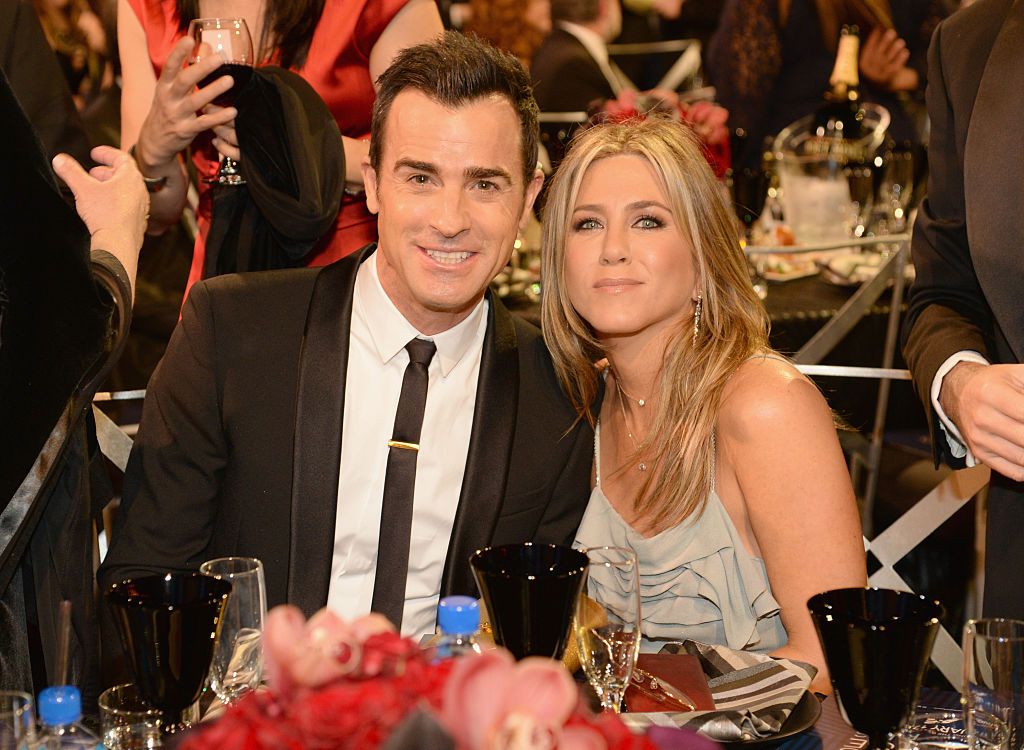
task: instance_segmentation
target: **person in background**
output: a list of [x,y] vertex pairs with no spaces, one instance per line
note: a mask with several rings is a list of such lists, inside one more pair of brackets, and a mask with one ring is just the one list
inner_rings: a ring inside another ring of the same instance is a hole
[[[643,649],[657,651],[665,641],[693,640],[798,659],[819,669],[812,688],[827,692],[829,682],[824,658],[806,606],[807,598],[823,590],[866,585],[865,559],[857,507],[830,409],[815,386],[768,346],[766,313],[749,282],[733,215],[691,132],[680,123],[653,119],[595,126],[577,137],[552,181],[544,216],[542,324],[558,376],[582,420],[595,426],[593,493],[576,537],[577,546],[627,546],[638,553]],[[604,379],[604,399],[595,406]]]
[[1024,310],[1019,302],[1023,276],[1019,255],[1024,233],[1022,216],[1024,157],[1017,132],[1024,113],[1024,102],[1013,93],[1024,78],[1024,3],[1019,0],[978,0],[938,26],[929,53],[928,109],[931,121],[928,194],[919,210],[911,246],[917,276],[909,295],[903,351],[929,419],[935,460],[956,468],[983,464],[993,469],[988,492],[983,613],[988,617],[1024,618],[1024,579],[1019,572],[1024,561],[1019,532],[1024,520]]
[[440,40],[404,49],[378,81],[370,153],[362,163],[370,209],[379,215],[380,242],[324,268],[225,275],[197,284],[187,299],[181,321],[147,390],[139,432],[127,467],[118,531],[99,574],[103,585],[144,573],[197,568],[205,559],[228,555],[255,556],[264,561],[268,605],[291,602],[310,615],[327,604],[348,619],[372,610],[387,615],[407,636],[433,632],[439,595],[476,593],[468,557],[488,544],[571,541],[586,502],[592,433],[574,414],[560,388],[538,330],[513,316],[486,290],[506,264],[544,178],[537,168],[537,110],[527,75],[516,59],[471,37],[448,31]]
[[516,56],[523,65],[528,68],[534,53],[551,29],[550,0],[470,0],[470,18],[464,25],[463,31],[475,34],[485,41]]
[[[122,146],[132,150],[153,195],[149,231],[157,234],[178,221],[187,200],[188,176],[184,158],[189,149],[200,179],[215,175],[221,155],[241,160],[233,125],[236,109],[212,106],[212,101],[232,86],[230,77],[223,76],[198,91],[195,86],[218,67],[218,58],[209,58],[192,67],[187,65],[193,42],[186,37],[189,21],[203,15],[245,18],[252,34],[258,63],[273,63],[297,72],[314,88],[333,113],[342,134],[346,160],[347,193],[343,199],[336,226],[306,257],[307,265],[324,265],[352,252],[376,238],[376,220],[366,207],[360,164],[367,152],[371,109],[375,96],[375,82],[399,50],[436,36],[443,29],[434,0],[272,0],[261,6],[237,0],[208,4],[206,0],[118,0],[118,36],[122,75]],[[199,181],[198,232],[188,286],[202,277],[212,206],[210,184]]]
[[861,38],[859,75],[862,100],[884,105],[892,116],[889,133],[896,141],[921,142],[921,132],[915,121],[913,102],[924,93],[926,74],[926,53],[933,29],[948,14],[943,0],[727,0],[719,25],[705,57],[709,83],[717,88],[717,100],[730,111],[732,128],[746,133],[740,152],[732,155],[737,165],[755,167],[760,164],[764,140],[819,107],[828,88],[841,27],[846,24],[858,25]]
[[34,4],[50,46],[56,54],[66,80],[79,110],[84,110],[102,91],[113,83],[113,67],[109,58],[106,31],[99,16],[86,0],[34,0]]
[[622,84],[608,56],[606,45],[620,33],[622,16],[620,0],[551,0],[550,6],[552,29],[533,55],[530,70],[537,102],[542,112],[586,111],[592,102],[614,98],[620,92]]

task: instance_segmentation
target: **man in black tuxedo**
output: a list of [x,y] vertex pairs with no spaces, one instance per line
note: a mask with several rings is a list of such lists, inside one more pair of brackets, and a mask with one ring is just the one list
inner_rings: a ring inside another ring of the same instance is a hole
[[[543,180],[537,164],[537,110],[526,73],[512,57],[450,31],[437,41],[405,50],[379,80],[369,160],[363,165],[370,209],[378,213],[380,242],[329,267],[220,276],[193,287],[164,358],[150,382],[138,436],[126,471],[121,523],[100,573],[102,585],[146,572],[194,568],[206,559],[228,555],[257,556],[265,564],[268,604],[293,603],[309,614],[327,604],[349,618],[372,609],[386,612],[410,636],[433,630],[438,595],[477,592],[467,560],[476,549],[501,542],[571,542],[589,493],[593,432],[577,419],[561,391],[538,330],[514,318],[486,288],[506,263]],[[429,377],[419,437],[402,434],[407,380],[424,367]],[[391,471],[411,457],[415,483],[405,506],[392,502],[410,476]],[[384,588],[398,591],[398,607],[378,605]]]
[[944,21],[935,32],[929,54],[928,108],[931,120],[929,189],[915,225],[912,248],[917,274],[909,303],[904,350],[918,390],[929,413],[935,458],[957,468],[982,462],[993,469],[988,501],[984,611],[989,616],[1024,618],[1024,581],[1019,530],[1024,522],[1024,357],[1024,306],[1021,302],[1024,274],[1021,264],[1021,247],[1024,242],[1024,155],[1019,134],[1024,105],[1016,93],[1024,76],[1024,0],[980,0]]
[[547,112],[586,111],[591,101],[615,98],[621,87],[620,80],[608,56],[606,44],[618,36],[621,27],[622,15],[620,0],[551,0],[552,31],[534,53],[530,68],[536,98],[541,110]]

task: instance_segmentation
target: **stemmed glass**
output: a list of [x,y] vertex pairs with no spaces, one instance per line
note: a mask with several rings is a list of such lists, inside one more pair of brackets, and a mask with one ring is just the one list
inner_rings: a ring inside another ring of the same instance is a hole
[[266,610],[266,597],[263,565],[257,558],[227,557],[204,562],[200,567],[200,573],[229,581],[232,587],[224,613],[209,672],[210,685],[220,700],[227,705],[260,685],[263,667],[262,648],[262,635]]
[[229,582],[196,573],[169,573],[126,580],[111,586],[105,594],[112,609],[120,637],[135,682],[145,702],[162,712],[161,730],[164,735],[176,733],[188,727],[181,714],[198,699],[210,666],[215,641],[231,587]]
[[[192,20],[189,26],[189,35],[195,42],[189,64],[195,64],[211,56],[220,56],[225,63],[200,81],[199,88],[205,87],[224,75],[230,75],[234,82],[230,89],[216,98],[213,103],[219,106],[232,106],[238,94],[248,83],[252,76],[254,61],[253,43],[245,20],[241,18],[200,18]],[[226,156],[222,159],[216,178],[206,178],[207,182],[229,185],[246,184],[234,160]]]
[[588,558],[587,585],[579,596],[574,621],[574,628],[580,660],[585,674],[600,699],[603,709],[618,713],[637,661],[640,645],[640,596],[638,562],[634,550],[617,547],[596,547],[583,550]]
[[831,680],[843,716],[856,729],[868,735],[870,750],[884,750],[890,738],[903,727],[914,713],[923,677],[938,630],[943,608],[938,602],[912,593],[883,589],[848,588],[829,591],[812,597],[807,603],[823,649]]
[[870,163],[862,161],[850,161],[843,166],[842,173],[845,178],[849,188],[850,202],[850,232],[855,237],[863,237],[866,232],[874,200],[874,176]]
[[[726,178],[735,212],[743,229],[742,243],[745,247],[750,244],[752,228],[764,209],[770,182],[770,174],[762,168],[743,167],[730,170]],[[748,267],[753,287],[761,299],[765,298],[767,291],[766,281],[758,271],[756,262],[748,257]]]
[[884,158],[881,177],[877,195],[876,210],[880,214],[876,230],[877,234],[899,233],[905,230],[907,222],[907,213],[913,192],[914,172],[913,150],[909,144],[892,147]]
[[1005,619],[968,620],[964,630],[963,644],[964,672],[962,690],[962,700],[965,709],[968,737],[975,733],[972,724],[975,716],[993,716],[1006,723],[1010,733],[1009,748],[1019,748],[1024,740],[1024,654],[1024,621]]
[[5,691],[0,691],[0,750],[27,750],[35,746],[35,736],[34,732],[35,722],[32,698],[29,694],[17,691]]

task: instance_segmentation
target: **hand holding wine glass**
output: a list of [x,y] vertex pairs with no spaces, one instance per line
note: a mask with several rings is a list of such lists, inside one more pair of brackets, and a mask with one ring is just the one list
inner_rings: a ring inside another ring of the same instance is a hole
[[[189,28],[189,36],[194,41],[190,63],[194,65],[214,57],[222,59],[223,64],[198,82],[199,89],[203,89],[225,76],[230,76],[232,81],[230,88],[219,93],[210,103],[218,107],[233,106],[237,95],[248,83],[252,76],[254,60],[253,44],[246,21],[241,18],[201,18],[191,21]],[[220,184],[240,185],[246,182],[239,172],[235,160],[228,156],[224,156],[217,177],[209,180]]]
[[638,563],[635,553],[630,549],[615,547],[597,547],[584,550],[589,559],[587,584],[579,597],[574,624],[580,661],[585,674],[600,699],[603,709],[618,713],[638,658],[640,642],[640,596]]

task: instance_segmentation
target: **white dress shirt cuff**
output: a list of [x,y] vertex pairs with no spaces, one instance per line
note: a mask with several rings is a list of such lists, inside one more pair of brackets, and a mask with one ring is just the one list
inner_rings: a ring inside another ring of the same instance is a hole
[[960,432],[941,407],[939,397],[944,377],[960,362],[974,362],[985,365],[990,364],[979,352],[964,350],[951,355],[937,370],[931,388],[931,403],[938,416],[951,453],[955,458],[964,458],[967,467],[977,466],[977,461],[968,448]]

